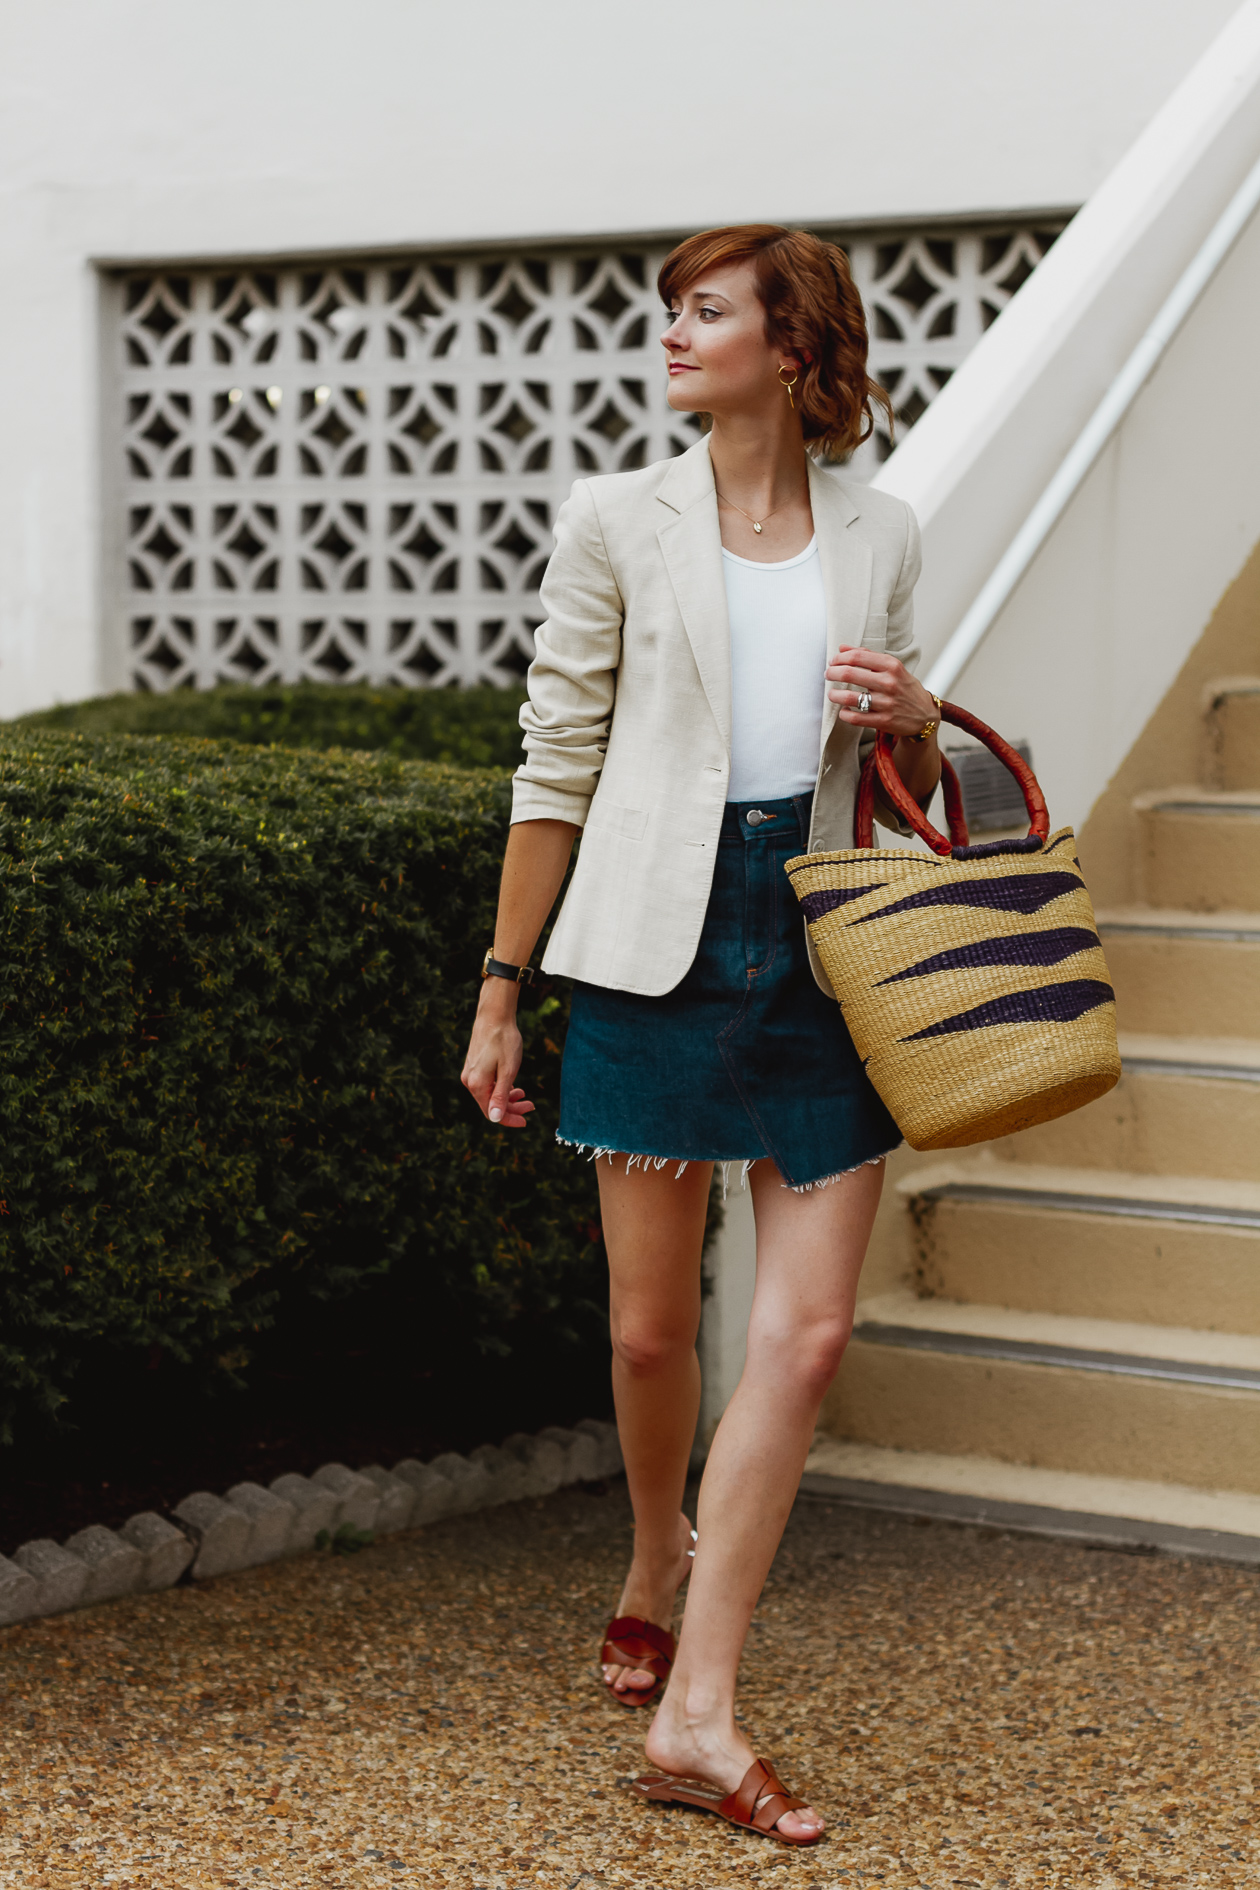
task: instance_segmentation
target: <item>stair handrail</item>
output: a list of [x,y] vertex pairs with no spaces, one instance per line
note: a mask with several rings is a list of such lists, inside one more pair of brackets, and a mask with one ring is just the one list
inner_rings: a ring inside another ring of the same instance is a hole
[[1113,381],[928,673],[925,686],[939,697],[948,693],[987,634],[1180,329],[1260,205],[1260,163],[1256,161]]

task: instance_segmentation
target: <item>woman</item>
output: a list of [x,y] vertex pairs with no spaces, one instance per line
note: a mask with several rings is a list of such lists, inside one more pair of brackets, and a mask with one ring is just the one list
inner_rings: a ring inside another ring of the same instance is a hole
[[[781,869],[795,852],[850,847],[862,731],[890,731],[900,778],[925,807],[939,779],[935,701],[912,675],[911,594],[919,570],[918,529],[905,504],[819,467],[856,446],[885,394],[867,378],[865,318],[841,251],[801,232],[752,225],[703,233],[679,245],[661,269],[670,406],[708,418],[709,433],[679,458],[630,473],[579,481],[558,517],[529,692],[496,930],[463,1079],[490,1122],[521,1129],[533,1107],[517,1083],[516,968],[527,966],[581,831],[584,844],[543,967],[576,980],[562,1075],[560,1139],[595,1151],[610,1272],[614,1396],[636,1526],[634,1556],[603,1651],[605,1685],[622,1705],[661,1701],[647,1738],[646,1797],[698,1805],[792,1845],[818,1841],[824,1821],[759,1762],[734,1721],[734,1681],[749,1622],[793,1502],[821,1402],[849,1338],[858,1278],[897,1129],[863,1072]],[[698,1411],[701,1249],[713,1164],[736,1161],[751,1186],[757,1227],[757,1275],[744,1374],[713,1439],[699,1495],[697,1549],[681,1506]],[[677,1590],[690,1569],[686,1615],[677,1649],[669,1632]]]

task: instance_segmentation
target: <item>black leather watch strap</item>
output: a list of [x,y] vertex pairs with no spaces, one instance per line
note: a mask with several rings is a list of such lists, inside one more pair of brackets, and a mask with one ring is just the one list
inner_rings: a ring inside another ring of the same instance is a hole
[[482,965],[481,976],[483,980],[491,976],[501,978],[520,984],[532,985],[535,980],[535,972],[530,966],[517,966],[493,958],[492,949],[487,951]]

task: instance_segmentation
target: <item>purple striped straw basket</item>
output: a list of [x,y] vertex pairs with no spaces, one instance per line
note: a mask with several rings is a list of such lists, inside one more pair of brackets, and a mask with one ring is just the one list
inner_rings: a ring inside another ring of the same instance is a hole
[[[879,737],[865,765],[859,790],[854,849],[797,856],[785,866],[817,952],[869,1075],[912,1148],[923,1151],[963,1146],[1014,1133],[1081,1107],[1109,1091],[1120,1078],[1114,995],[1070,827],[1051,833],[1041,789],[1020,755],[970,712],[943,703],[940,717],[981,739],[1018,778],[1031,819],[1028,837],[970,846],[956,776],[943,760],[943,786],[950,837],[939,834],[908,795],[892,763],[893,738]],[[872,847],[871,835],[877,783],[933,851]]]

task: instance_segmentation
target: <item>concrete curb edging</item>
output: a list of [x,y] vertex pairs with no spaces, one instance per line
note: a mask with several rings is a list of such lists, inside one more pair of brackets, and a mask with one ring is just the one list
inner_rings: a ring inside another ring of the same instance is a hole
[[333,1536],[344,1525],[383,1536],[445,1517],[551,1493],[562,1486],[618,1474],[623,1465],[614,1424],[587,1418],[571,1430],[552,1426],[534,1437],[515,1433],[500,1447],[482,1445],[465,1457],[449,1451],[428,1464],[405,1458],[389,1470],[373,1464],[356,1471],[341,1463],[325,1464],[308,1478],[290,1472],[274,1478],[269,1489],[249,1481],[236,1484],[221,1497],[206,1491],[193,1492],[173,1507],[174,1522],[150,1511],[133,1516],[116,1532],[97,1524],[78,1531],[62,1545],[44,1538],[22,1544],[11,1559],[0,1555],[0,1627],[175,1585],[188,1569],[194,1581],[230,1573],[309,1551],[322,1530]]

